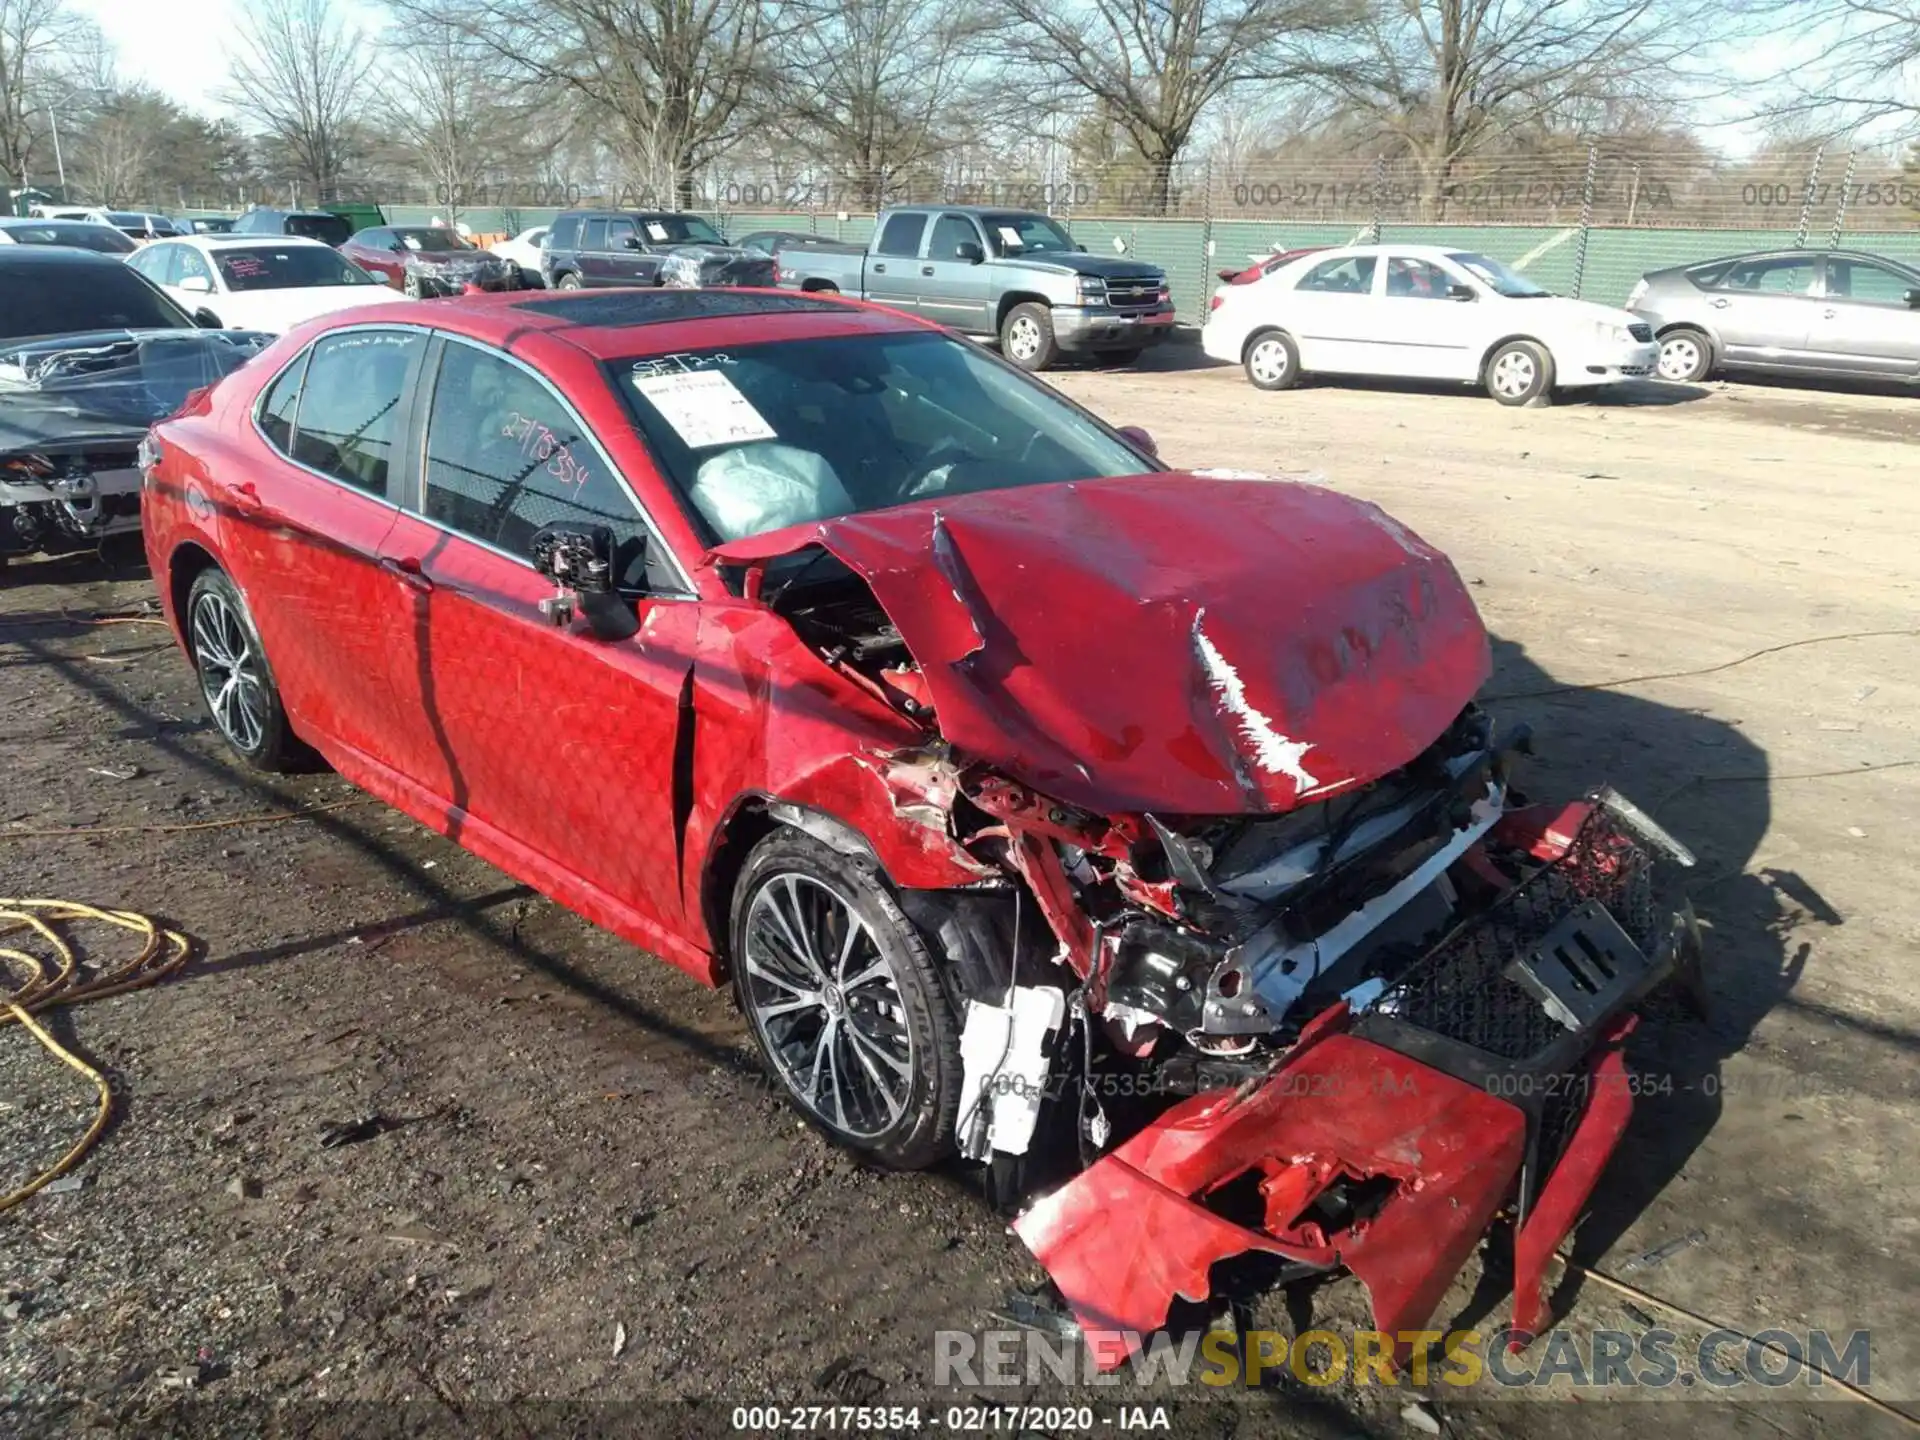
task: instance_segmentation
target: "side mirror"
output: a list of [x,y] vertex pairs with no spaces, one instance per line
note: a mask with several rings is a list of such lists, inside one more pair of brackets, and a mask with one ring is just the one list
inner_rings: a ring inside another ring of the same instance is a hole
[[627,235],[622,237],[621,244],[624,249],[638,251],[643,248],[643,243],[637,235]]
[[1138,426],[1126,426],[1118,428],[1117,433],[1135,448],[1157,459],[1158,457],[1157,444],[1148,431]]
[[1450,285],[1447,291],[1447,298],[1454,301],[1471,302],[1477,299],[1476,293],[1472,287],[1463,283],[1456,282]]
[[1920,289],[1913,289],[1905,292],[1905,302],[1909,308],[1920,309]]
[[194,312],[192,318],[197,328],[210,329],[219,329],[224,328],[219,317],[203,306]]
[[962,241],[955,245],[954,254],[956,259],[969,264],[982,264],[985,257],[983,246],[976,241]]
[[530,557],[537,571],[555,584],[558,594],[540,601],[540,611],[556,628],[570,625],[577,616],[583,618],[594,637],[611,641],[629,638],[638,631],[638,617],[613,589],[613,532],[606,526],[580,527],[549,524],[536,532],[530,544]]
[[206,294],[212,292],[212,282],[208,277],[197,275],[191,275],[182,278],[178,287],[184,291]]

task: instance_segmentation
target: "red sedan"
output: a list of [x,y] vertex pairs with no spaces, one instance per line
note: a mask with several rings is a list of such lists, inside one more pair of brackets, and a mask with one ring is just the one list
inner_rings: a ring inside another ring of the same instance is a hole
[[1304,483],[1167,470],[1140,432],[1118,432],[988,352],[907,315],[814,295],[663,290],[490,297],[346,313],[302,327],[153,431],[146,458],[145,540],[164,604],[226,742],[251,764],[280,769],[318,752],[344,776],[575,910],[712,985],[729,981],[771,1070],[830,1138],[902,1167],[965,1155],[1015,1204],[1116,1146],[1025,1213],[1019,1228],[1088,1326],[1152,1330],[1219,1258],[1262,1249],[1307,1272],[1347,1265],[1368,1281],[1383,1330],[1418,1330],[1496,1212],[1516,1207],[1517,1323],[1538,1324],[1542,1267],[1583,1205],[1627,1119],[1619,1049],[1644,996],[1692,962],[1691,928],[1659,918],[1649,890],[1654,859],[1686,853],[1610,791],[1568,808],[1515,805],[1506,747],[1472,701],[1489,669],[1487,636],[1450,562],[1373,506]]

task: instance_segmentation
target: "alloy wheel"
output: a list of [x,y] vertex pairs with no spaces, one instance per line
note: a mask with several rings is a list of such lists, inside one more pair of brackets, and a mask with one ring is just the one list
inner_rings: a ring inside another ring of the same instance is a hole
[[1656,368],[1660,377],[1670,381],[1684,381],[1694,377],[1701,357],[1698,343],[1687,335],[1675,335],[1664,341],[1660,349]]
[[1248,354],[1248,368],[1256,380],[1266,384],[1275,384],[1285,377],[1289,363],[1285,346],[1276,338],[1270,338],[1257,343]]
[[1029,359],[1038,353],[1041,345],[1041,333],[1038,323],[1026,315],[1015,319],[1009,327],[1007,337],[1007,348],[1012,357],[1022,360]]
[[786,870],[769,876],[750,901],[744,929],[742,997],[783,1082],[801,1103],[835,1129],[858,1139],[881,1135],[897,1122],[911,1099],[916,1056],[898,981],[872,933],[843,894],[809,875]]
[[1522,396],[1535,384],[1538,370],[1532,357],[1519,350],[1510,350],[1499,357],[1494,366],[1491,382],[1496,393],[1508,397]]
[[259,750],[266,736],[269,713],[267,695],[255,650],[243,621],[222,596],[209,590],[198,595],[193,607],[190,630],[194,658],[207,704],[224,736],[239,750],[250,754]]

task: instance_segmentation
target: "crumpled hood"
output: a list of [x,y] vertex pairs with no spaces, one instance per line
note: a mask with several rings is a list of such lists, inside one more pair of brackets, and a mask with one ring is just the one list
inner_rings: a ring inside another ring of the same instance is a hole
[[254,331],[178,329],[100,332],[0,343],[0,454],[59,449],[91,441],[140,438],[153,423],[175,412],[193,391],[216,382],[268,347],[274,336]]
[[983,492],[802,525],[719,548],[714,558],[738,564],[820,545],[865,579],[923,671],[941,733],[966,756],[987,762],[1050,796],[1100,812],[1199,815],[1282,810],[1387,773],[1413,759],[1459,714],[1491,669],[1485,630],[1452,564],[1373,505],[1309,484],[1158,474]]

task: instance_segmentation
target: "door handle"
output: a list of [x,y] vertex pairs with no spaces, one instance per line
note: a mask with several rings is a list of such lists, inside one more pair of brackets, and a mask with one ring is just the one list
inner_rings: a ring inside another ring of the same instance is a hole
[[263,503],[255,485],[247,480],[231,485],[230,490],[236,510],[245,513],[256,513],[263,508]]
[[1725,298],[1716,298],[1710,302],[1713,308],[1720,309],[1728,308],[1731,302]]
[[420,560],[412,556],[382,557],[379,563],[382,569],[410,588],[423,593],[431,592],[434,588],[434,582],[423,573]]
[[872,266],[873,271],[877,273],[884,273],[886,268],[884,264],[876,264]]
[[1832,319],[1837,317],[1837,309],[1829,308],[1823,311],[1823,318],[1828,319]]
[[931,265],[923,265],[920,272],[923,276],[932,277],[935,273],[935,268]]

